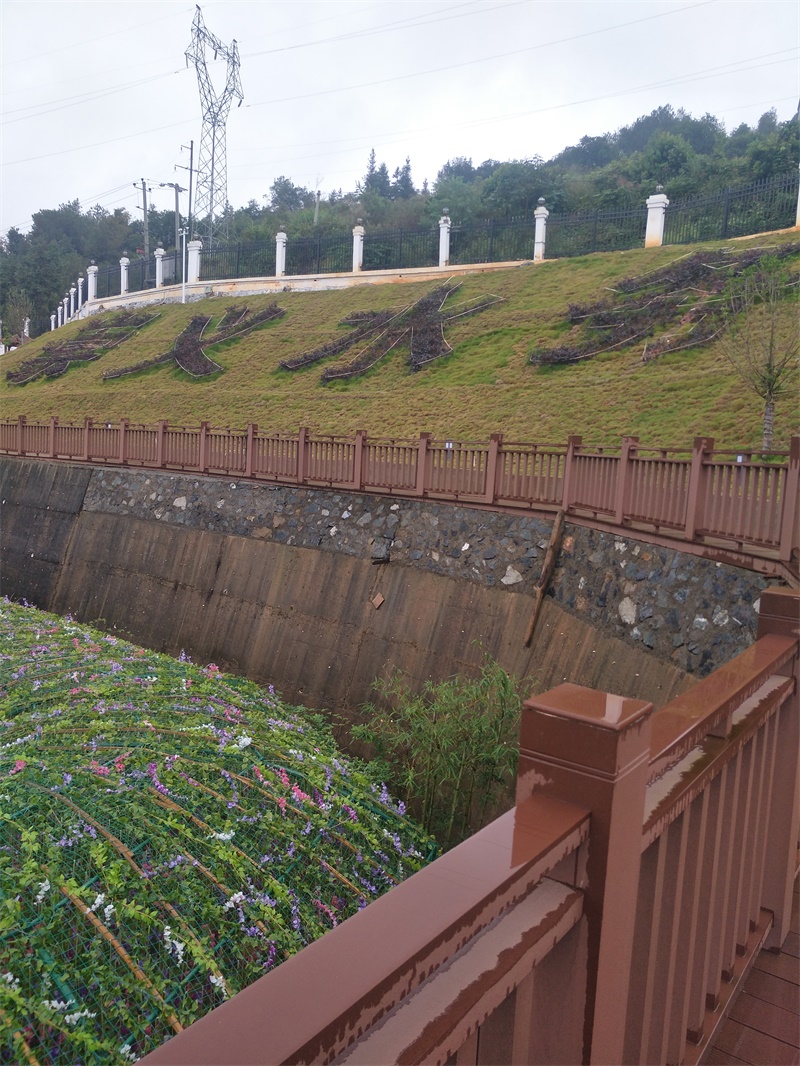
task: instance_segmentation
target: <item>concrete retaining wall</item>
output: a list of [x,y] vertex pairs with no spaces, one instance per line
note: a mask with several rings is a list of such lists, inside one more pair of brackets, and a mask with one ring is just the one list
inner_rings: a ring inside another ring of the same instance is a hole
[[367,700],[372,680],[397,666],[421,681],[473,669],[485,650],[513,672],[536,679],[537,689],[567,680],[661,703],[692,682],[686,671],[702,676],[753,641],[756,601],[767,581],[759,575],[568,524],[558,565],[531,650],[522,646],[551,524],[541,519],[422,501],[226,481],[181,474],[99,468],[17,459],[0,459],[3,505],[2,592],[118,631],[147,646],[212,662],[274,684],[291,700],[344,711]]

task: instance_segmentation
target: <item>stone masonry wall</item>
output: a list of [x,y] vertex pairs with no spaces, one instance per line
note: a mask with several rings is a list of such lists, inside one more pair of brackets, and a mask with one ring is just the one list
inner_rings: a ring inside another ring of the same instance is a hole
[[[505,587],[509,593],[532,593],[538,581],[552,523],[539,518],[498,513],[471,507],[332,491],[240,482],[181,474],[94,469],[84,498],[84,511],[128,515],[141,519],[331,552],[379,562],[412,567],[490,587]],[[703,676],[748,646],[754,639],[758,599],[762,589],[773,583],[757,574],[664,548],[568,523],[549,593],[559,605],[609,635],[616,636],[687,672]]]

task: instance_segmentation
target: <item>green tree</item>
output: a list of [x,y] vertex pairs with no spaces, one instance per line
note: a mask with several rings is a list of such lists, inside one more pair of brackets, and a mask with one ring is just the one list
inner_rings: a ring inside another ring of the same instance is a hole
[[410,158],[407,156],[405,162],[402,167],[395,169],[391,185],[391,195],[394,200],[407,200],[414,196],[416,193],[411,176],[411,169]]
[[15,286],[9,290],[5,296],[3,304],[3,334],[7,337],[22,338],[25,320],[33,317],[33,306],[30,299],[24,289]]
[[789,392],[800,370],[800,340],[797,329],[797,315],[800,291],[797,276],[790,274],[785,264],[773,256],[764,256],[757,263],[729,281],[724,294],[722,347],[726,357],[746,384],[764,403],[762,448],[768,452],[772,448],[775,403]]

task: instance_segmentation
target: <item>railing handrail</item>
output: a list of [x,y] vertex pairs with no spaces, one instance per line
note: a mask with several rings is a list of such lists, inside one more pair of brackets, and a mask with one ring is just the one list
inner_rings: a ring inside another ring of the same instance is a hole
[[798,640],[784,635],[772,634],[765,636],[655,713],[652,719],[650,759],[650,782],[655,780],[722,724],[798,653]]
[[517,902],[525,898],[543,878],[588,838],[589,813],[577,805],[539,795],[526,800],[293,956],[142,1060],[150,1064],[238,1062],[326,1062],[344,1052],[352,1041],[418,988],[431,973],[438,970],[468,943]]

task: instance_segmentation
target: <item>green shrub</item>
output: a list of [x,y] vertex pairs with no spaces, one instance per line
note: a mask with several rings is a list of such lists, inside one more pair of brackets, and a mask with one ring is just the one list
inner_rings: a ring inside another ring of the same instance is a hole
[[354,738],[371,743],[377,756],[384,764],[382,772],[390,786],[402,793],[410,810],[444,845],[452,845],[480,827],[505,796],[516,770],[521,699],[518,680],[508,675],[497,663],[487,657],[477,679],[454,677],[437,683],[427,682],[419,694],[412,691],[409,681],[399,672],[374,684],[380,703],[366,705],[362,710],[367,722],[352,728]]

